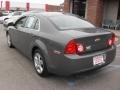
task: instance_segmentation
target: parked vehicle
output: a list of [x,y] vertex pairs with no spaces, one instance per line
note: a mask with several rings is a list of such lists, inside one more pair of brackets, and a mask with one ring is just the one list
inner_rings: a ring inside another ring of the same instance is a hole
[[11,24],[16,22],[16,20],[21,16],[15,16],[13,17],[12,17],[8,19],[7,19],[3,22],[4,30],[6,30],[9,26],[13,25]]
[[109,64],[114,60],[116,53],[115,39],[115,35],[111,32],[107,30],[104,30],[100,28],[97,28],[93,25],[87,21],[73,15],[66,14],[54,12],[45,12],[43,13],[37,13],[26,15],[25,15],[20,18],[10,27],[8,31],[6,31],[7,41],[9,47],[15,47],[18,49],[29,58],[33,60],[34,62],[35,69],[40,76],[45,76],[49,74],[50,73],[52,73],[60,75],[70,75],[90,70],[95,70],[105,66]]
[[6,16],[12,13],[12,11],[4,11],[3,14],[3,16]]
[[30,12],[25,12],[20,15],[15,16],[11,17],[8,19],[4,20],[3,24],[4,28],[4,30],[7,30],[10,25],[11,27],[12,23],[15,23],[17,19],[23,15],[26,15],[32,13],[41,13],[38,11],[28,11]]
[[9,13],[8,15],[0,17],[0,24],[3,24],[5,20],[6,20],[13,17],[13,18],[18,16],[22,15],[22,11],[16,11],[18,12]]

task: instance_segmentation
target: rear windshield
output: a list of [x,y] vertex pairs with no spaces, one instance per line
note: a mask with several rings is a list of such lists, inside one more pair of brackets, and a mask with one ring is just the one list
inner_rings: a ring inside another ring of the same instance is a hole
[[60,29],[72,29],[85,28],[94,28],[95,26],[87,21],[84,20],[74,16],[66,15],[60,15],[56,16],[52,16],[48,18]]

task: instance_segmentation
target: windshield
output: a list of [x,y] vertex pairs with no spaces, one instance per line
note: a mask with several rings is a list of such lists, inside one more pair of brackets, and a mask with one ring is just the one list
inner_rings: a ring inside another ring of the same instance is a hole
[[48,18],[60,29],[71,29],[84,28],[94,28],[95,26],[87,21],[84,20],[74,16],[66,15],[61,15],[57,16],[52,16]]

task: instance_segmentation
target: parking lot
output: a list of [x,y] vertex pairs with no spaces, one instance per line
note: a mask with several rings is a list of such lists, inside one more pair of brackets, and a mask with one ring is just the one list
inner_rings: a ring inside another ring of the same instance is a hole
[[16,49],[11,49],[7,47],[5,33],[2,26],[0,26],[0,90],[120,90],[120,47],[117,48],[117,54],[116,58],[114,62],[108,66],[98,71],[94,72],[90,72],[82,73],[77,75],[66,77],[58,76],[54,75],[50,75],[50,76],[46,78],[42,78],[36,74],[36,73],[33,66],[32,61],[31,61],[28,59]]

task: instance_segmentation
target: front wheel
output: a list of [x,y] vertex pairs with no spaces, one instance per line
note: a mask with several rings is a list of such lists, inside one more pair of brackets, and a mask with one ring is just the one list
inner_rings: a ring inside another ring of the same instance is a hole
[[44,56],[42,54],[38,48],[37,51],[36,49],[33,56],[34,64],[35,68],[37,73],[41,76],[43,77],[48,76],[47,66],[46,65]]

